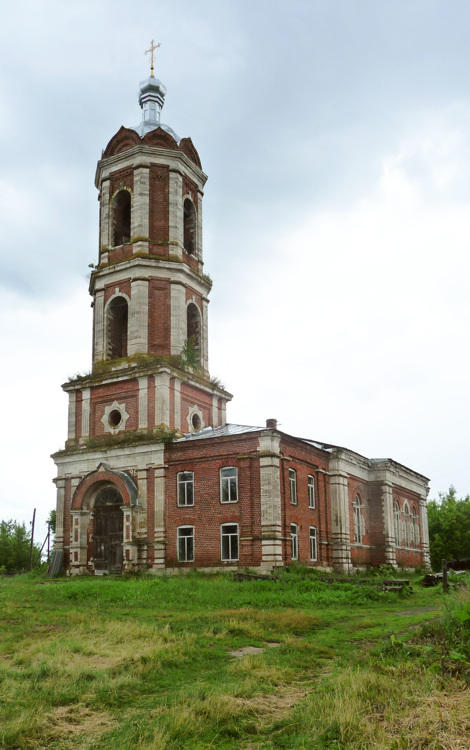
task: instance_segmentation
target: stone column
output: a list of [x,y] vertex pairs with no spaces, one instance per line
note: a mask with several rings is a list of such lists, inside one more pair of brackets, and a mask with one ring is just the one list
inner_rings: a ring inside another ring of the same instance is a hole
[[105,342],[104,307],[104,290],[100,290],[96,292],[94,299],[94,362],[100,362],[106,359]]
[[183,284],[173,280],[171,283],[171,355],[176,356],[180,356],[187,334],[187,316],[185,292],[185,288]]
[[147,429],[148,425],[148,377],[138,377],[139,391],[139,416],[138,429]]
[[218,421],[218,397],[214,394],[212,397],[212,425],[214,428],[219,426]]
[[330,462],[330,497],[331,497],[333,564],[334,569],[340,572],[349,572],[352,566],[351,560],[350,539],[349,508],[348,483],[348,475],[343,466],[343,462],[339,456],[333,456]]
[[391,480],[384,480],[382,483],[382,502],[383,524],[385,543],[385,563],[391,565],[396,566],[395,524],[394,523],[393,498],[393,486]]
[[259,439],[260,465],[261,520],[262,568],[270,570],[275,566],[283,565],[282,542],[281,497],[280,476],[280,435],[269,432],[263,432]]
[[140,278],[132,279],[131,286],[130,315],[129,324],[128,354],[131,355],[137,353],[148,353],[148,279]]

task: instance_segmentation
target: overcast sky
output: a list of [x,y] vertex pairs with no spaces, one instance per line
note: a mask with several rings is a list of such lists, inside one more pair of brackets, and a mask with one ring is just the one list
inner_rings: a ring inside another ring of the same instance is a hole
[[0,516],[28,522],[36,506],[41,525],[55,504],[54,465],[48,455],[63,446],[66,436],[67,398],[59,386],[71,375],[91,369],[91,315],[87,273],[98,256],[98,204],[93,175],[102,150],[121,125],[132,126],[142,119],[137,100],[138,82],[149,75],[147,49],[152,38],[161,43],[154,71],[168,89],[162,121],[194,142],[208,177],[204,201],[205,269],[214,280],[210,309],[210,369],[235,396],[227,411],[229,422],[264,425],[266,418],[278,418],[281,429],[294,435],[343,445],[369,457],[390,457],[431,478],[431,498],[454,483],[460,496],[470,492],[468,377],[470,192],[470,3],[466,0],[226,0],[18,0],[2,10],[0,33],[0,224],[0,329],[2,402]]

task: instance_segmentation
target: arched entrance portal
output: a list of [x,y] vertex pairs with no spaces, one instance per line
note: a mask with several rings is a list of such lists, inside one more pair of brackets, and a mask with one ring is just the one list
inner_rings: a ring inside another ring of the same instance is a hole
[[96,498],[94,505],[93,536],[93,546],[94,568],[96,572],[106,572],[112,574],[118,574],[122,572],[123,564],[123,552],[122,548],[123,538],[123,513],[121,507],[123,503],[122,496],[116,488],[108,486],[100,491]]

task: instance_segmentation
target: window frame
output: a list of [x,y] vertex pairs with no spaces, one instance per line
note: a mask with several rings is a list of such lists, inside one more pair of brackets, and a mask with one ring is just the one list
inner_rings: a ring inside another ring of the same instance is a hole
[[[226,466],[220,468],[219,474],[220,486],[220,502],[224,504],[234,503],[238,502],[238,468],[234,466]],[[234,475],[223,476],[223,471],[235,471]],[[235,498],[232,500],[232,480],[234,480],[234,490]],[[228,499],[224,499],[224,485],[226,485],[226,493]]]
[[297,488],[297,473],[295,469],[289,467],[288,471],[289,485],[289,491],[290,503],[294,505],[298,505]]
[[[314,562],[318,561],[318,535],[316,526],[310,526],[309,529],[310,556],[310,560]],[[312,550],[312,541],[314,539],[315,554],[313,557]],[[313,530],[314,534],[311,534]]]
[[363,545],[363,538],[365,534],[365,524],[363,514],[364,505],[360,494],[356,491],[352,506],[353,504],[353,520],[354,544]]
[[[178,562],[190,563],[194,562],[195,556],[195,527],[191,525],[182,525],[177,527],[177,558]],[[185,555],[184,559],[181,558],[180,553],[180,540],[187,540],[191,538],[192,544],[192,555],[191,559],[188,558],[187,553],[187,543],[185,543]],[[192,529],[192,535],[186,535],[180,536],[180,531],[183,529]]]
[[299,541],[298,530],[299,528],[297,523],[291,523],[290,526],[291,548],[291,561],[298,561],[299,546],[298,545]]
[[[221,562],[239,562],[239,523],[228,522],[220,525],[220,540]],[[229,550],[229,557],[224,557],[224,537],[226,537],[230,540],[228,542]],[[236,540],[236,544],[237,548],[236,550],[237,556],[235,557],[232,556],[232,540],[235,536]],[[228,527],[236,527],[236,534],[233,532],[224,534],[224,529]]]
[[308,498],[308,507],[312,509],[316,509],[316,496],[315,479],[315,475],[309,474],[307,478]]
[[[177,507],[194,507],[194,472],[186,470],[177,473]],[[192,489],[191,496],[191,502],[188,502],[188,486],[190,485]],[[191,480],[183,480],[179,478],[184,475],[190,475],[192,476]],[[185,495],[184,496],[184,500],[185,501],[181,502],[181,494]],[[183,490],[183,493],[180,491]]]

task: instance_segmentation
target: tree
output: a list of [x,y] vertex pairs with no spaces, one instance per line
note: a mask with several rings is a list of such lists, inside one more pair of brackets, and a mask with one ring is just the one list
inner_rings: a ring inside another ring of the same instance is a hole
[[[20,524],[13,520],[0,522],[0,567],[8,571],[13,570],[28,570],[30,561],[30,551],[31,535],[26,529],[25,524]],[[37,557],[39,550],[34,546],[33,553],[33,560]]]
[[435,570],[440,569],[442,559],[449,559],[470,557],[470,495],[461,499],[457,498],[455,489],[452,485],[447,493],[439,493],[439,499],[428,502],[428,516],[431,566]]

